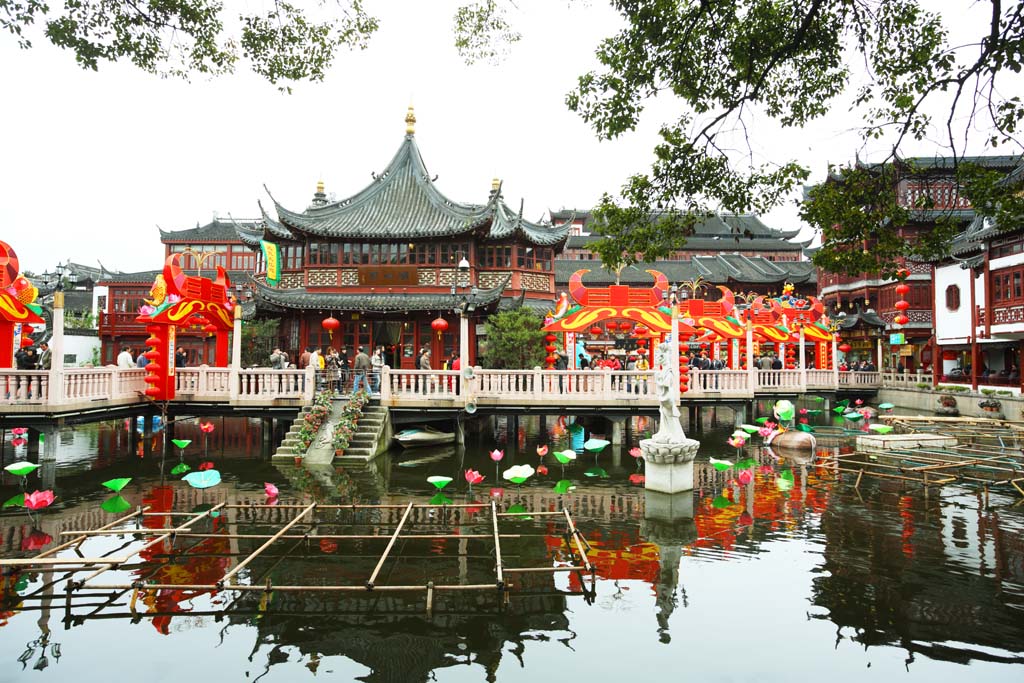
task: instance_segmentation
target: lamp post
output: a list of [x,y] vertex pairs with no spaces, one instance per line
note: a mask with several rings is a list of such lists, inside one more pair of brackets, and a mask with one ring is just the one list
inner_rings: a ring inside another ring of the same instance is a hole
[[[469,301],[470,291],[462,294],[461,301],[455,310],[459,317],[459,349],[460,369],[469,367],[470,359],[468,354],[469,348],[469,314],[473,312],[475,305]],[[469,278],[470,264],[466,258],[462,256],[457,267],[457,282],[459,287],[469,287]],[[462,383],[457,381],[455,385],[461,393]]]

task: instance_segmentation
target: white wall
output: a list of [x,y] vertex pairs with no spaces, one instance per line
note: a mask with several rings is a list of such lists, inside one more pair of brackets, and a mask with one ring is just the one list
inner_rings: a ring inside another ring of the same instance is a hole
[[[88,336],[75,335],[73,330],[65,330],[64,337],[64,353],[66,362],[65,367],[79,367],[91,361],[93,356],[93,350],[95,348],[98,356],[100,346],[100,340],[96,335]],[[75,356],[74,360],[69,359],[71,355]]]
[[[934,294],[935,298],[935,333],[938,344],[966,344],[971,333],[970,269],[961,269],[958,263],[935,268]],[[950,311],[946,306],[946,288],[951,285],[957,285],[960,290],[960,307],[955,311]],[[983,301],[976,290],[976,298],[978,302]],[[976,286],[980,284],[980,280],[976,280]]]

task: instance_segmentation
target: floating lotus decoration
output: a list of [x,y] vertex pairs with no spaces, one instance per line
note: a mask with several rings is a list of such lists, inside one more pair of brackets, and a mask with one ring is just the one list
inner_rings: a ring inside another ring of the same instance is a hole
[[883,403],[880,403],[878,407],[880,410],[884,410],[888,411],[893,409],[895,407],[894,404],[887,402]]
[[566,479],[561,479],[563,480],[559,480],[553,489],[556,493],[560,494],[564,494],[569,492],[575,489],[575,485],[573,485],[571,481]]
[[184,476],[182,479],[194,488],[201,489],[209,488],[218,485],[221,481],[221,474],[215,469],[207,469],[209,470],[192,472]]
[[754,476],[752,471],[749,469],[744,469],[739,472],[737,476],[737,480],[739,484],[744,486],[750,484],[753,480]]
[[727,442],[728,444],[734,448],[741,449],[745,446],[747,434],[741,429],[735,430]]
[[41,466],[41,465],[24,461],[19,461],[10,464],[4,467],[5,471],[20,477],[26,477]]
[[536,471],[538,475],[547,475],[549,470],[548,469],[545,465],[542,464],[538,466]]
[[450,505],[453,501],[442,493],[443,492],[438,491],[430,500],[428,504],[437,506]]
[[427,477],[427,482],[433,485],[436,489],[441,490],[443,489],[453,480],[452,477],[438,475]]
[[588,477],[599,478],[608,478],[608,474],[606,470],[600,467],[596,466],[588,469],[583,474]]
[[18,437],[23,437],[28,433],[28,428],[22,427],[15,427],[10,430],[13,436]]
[[776,402],[773,410],[775,417],[781,421],[788,422],[794,418],[795,410],[795,406],[789,400],[783,399]]
[[754,434],[758,432],[760,428],[758,426],[749,424],[743,424],[738,428],[742,430],[747,434],[750,435]]
[[471,489],[474,484],[478,484],[483,482],[486,477],[476,470],[470,469],[466,469],[464,475],[465,478]]
[[549,453],[549,449],[547,445],[538,445],[536,448],[537,455],[542,458]]
[[713,457],[709,459],[709,463],[714,467],[716,471],[725,471],[733,467],[734,465],[733,461],[723,460],[717,459]]
[[611,443],[607,440],[595,438],[591,438],[584,443],[583,446],[586,451],[598,454]]
[[893,427],[889,425],[877,424],[873,424],[869,426],[869,429],[877,433],[881,434],[885,434],[889,433],[893,431]]
[[202,471],[211,470],[215,467],[213,462],[209,461],[205,461],[200,463],[197,470]]
[[557,460],[563,465],[575,460],[577,456],[574,450],[564,450],[562,451],[556,451],[554,454]]
[[766,422],[763,426],[759,428],[757,433],[763,438],[767,438],[771,436],[775,431],[775,424],[770,422]]
[[274,484],[269,482],[265,482],[264,487],[264,492],[267,498],[274,499],[278,497],[279,493],[278,487]]
[[101,483],[102,486],[116,493],[120,492],[133,478],[117,478]]
[[504,457],[504,450],[494,449],[489,454],[491,460],[497,463],[501,461]]
[[113,514],[117,514],[122,513],[128,510],[132,507],[130,502],[121,495],[114,495],[103,502],[100,507],[104,511]]
[[186,473],[190,471],[191,467],[185,463],[181,462],[172,469],[170,474],[175,475]]
[[638,473],[632,473],[629,478],[629,482],[634,485],[644,485],[645,481],[645,475]]
[[36,491],[29,493],[25,493],[23,505],[29,510],[38,510],[50,506],[53,502],[55,498],[53,491],[49,490],[43,491]]
[[211,422],[201,422],[199,426],[200,430],[203,434],[208,434],[212,433],[215,429],[215,425]]
[[531,476],[535,473],[534,468],[527,464],[522,465],[517,465],[507,469],[502,474],[503,478],[516,484],[520,485],[526,481]]

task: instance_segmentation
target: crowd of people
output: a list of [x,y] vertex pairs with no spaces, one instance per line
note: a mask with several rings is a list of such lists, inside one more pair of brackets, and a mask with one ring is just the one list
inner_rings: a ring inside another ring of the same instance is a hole
[[384,350],[381,346],[376,347],[371,355],[367,354],[363,346],[357,347],[355,356],[350,359],[347,347],[336,348],[328,347],[325,351],[318,347],[308,345],[293,363],[287,352],[276,346],[268,358],[271,369],[285,369],[290,368],[305,369],[311,366],[317,371],[318,385],[340,393],[365,389],[373,393],[379,392]]

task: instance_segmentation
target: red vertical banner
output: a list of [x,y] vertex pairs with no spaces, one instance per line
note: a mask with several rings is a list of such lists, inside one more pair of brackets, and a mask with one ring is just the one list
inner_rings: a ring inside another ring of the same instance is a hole
[[816,358],[815,368],[820,369],[830,369],[829,354],[828,345],[824,342],[815,342]]

